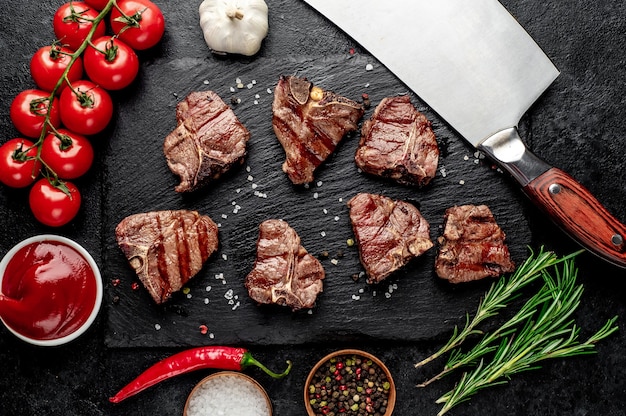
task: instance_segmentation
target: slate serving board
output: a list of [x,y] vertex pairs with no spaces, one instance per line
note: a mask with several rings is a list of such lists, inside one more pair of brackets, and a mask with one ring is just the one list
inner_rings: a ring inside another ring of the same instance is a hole
[[[345,241],[353,237],[346,202],[358,192],[378,193],[415,203],[430,224],[433,241],[441,232],[444,209],[457,204],[488,204],[507,235],[512,255],[519,263],[528,253],[530,234],[519,191],[504,177],[436,117],[417,97],[410,93],[413,103],[432,121],[441,151],[438,175],[425,190],[399,185],[358,172],[353,160],[360,133],[349,134],[328,161],[318,170],[315,181],[308,186],[293,186],[281,169],[285,154],[273,132],[271,107],[275,85],[281,75],[305,76],[315,84],[358,101],[367,93],[372,104],[364,118],[369,118],[382,97],[410,91],[371,56],[350,53],[322,58],[258,58],[248,62],[214,57],[166,59],[141,75],[141,97],[125,104],[126,111],[121,112],[108,149],[112,156],[106,166],[105,274],[108,278],[108,345],[119,347],[144,346],[186,346],[210,344],[293,344],[360,339],[395,340],[423,340],[439,336],[464,318],[465,313],[475,308],[486,283],[454,287],[439,281],[434,274],[434,248],[379,286],[366,285],[364,276],[355,282],[352,277],[362,272],[356,246],[349,247]],[[131,285],[138,280],[115,243],[114,228],[128,214],[165,209],[193,209],[210,216],[220,227],[220,249],[188,287],[165,305],[156,306],[142,287],[132,290]],[[172,190],[179,180],[169,171],[162,150],[164,137],[176,127],[175,105],[193,90],[215,90],[230,105],[251,134],[246,162],[211,186],[183,196]],[[254,304],[242,283],[254,264],[259,223],[270,218],[283,218],[299,233],[304,247],[313,254],[329,253],[322,261],[327,274],[323,291],[312,311],[291,312],[289,308]],[[204,334],[198,329],[205,324],[209,331]]]

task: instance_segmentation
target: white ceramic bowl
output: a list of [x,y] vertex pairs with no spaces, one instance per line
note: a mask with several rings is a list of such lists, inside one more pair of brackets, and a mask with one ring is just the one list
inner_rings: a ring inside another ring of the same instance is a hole
[[22,334],[10,326],[0,317],[5,327],[17,337],[28,343],[40,346],[58,346],[69,342],[75,339],[85,332],[94,322],[102,304],[103,292],[103,285],[100,271],[96,263],[90,253],[80,245],[74,241],[65,237],[49,234],[44,234],[35,236],[25,239],[16,245],[4,256],[0,262],[0,290],[5,272],[9,262],[18,251],[29,244],[47,241],[59,242],[72,248],[82,255],[92,269],[95,278],[96,292],[95,301],[91,312],[85,322],[73,332],[65,336],[59,338],[42,340],[29,337]]

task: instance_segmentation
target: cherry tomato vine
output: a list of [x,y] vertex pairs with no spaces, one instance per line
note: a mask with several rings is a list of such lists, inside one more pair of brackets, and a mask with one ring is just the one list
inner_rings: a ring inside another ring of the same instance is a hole
[[[49,46],[40,48],[33,56],[30,64],[31,76],[40,90],[30,89],[18,94],[11,104],[11,119],[19,133],[31,139],[17,138],[9,140],[0,147],[0,181],[9,187],[22,188],[30,186],[29,205],[36,219],[45,225],[56,227],[65,225],[76,216],[81,199],[77,186],[67,180],[82,176],[89,168],[93,160],[91,145],[84,137],[100,133],[112,119],[113,104],[107,91],[125,88],[136,78],[139,70],[139,62],[135,50],[147,49],[157,44],[164,32],[164,20],[161,10],[149,0],[71,0],[58,8],[53,18],[54,33],[58,38]],[[109,16],[113,35],[106,36],[104,19]],[[52,199],[45,197],[55,193]],[[58,213],[51,217],[52,210]]]

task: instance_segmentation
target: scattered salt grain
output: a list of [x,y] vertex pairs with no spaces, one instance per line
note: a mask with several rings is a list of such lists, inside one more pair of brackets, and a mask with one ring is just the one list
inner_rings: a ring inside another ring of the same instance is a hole
[[249,181],[253,181],[254,179],[252,175],[248,175],[247,180]]
[[220,216],[224,219],[227,219],[228,217],[228,215],[227,214],[223,214]]
[[204,298],[204,303],[208,305],[210,301],[208,298]]
[[252,89],[254,85],[253,83],[249,83],[245,86],[249,89]]
[[387,292],[385,294],[385,298],[387,298],[387,299],[391,297],[391,293]]
[[233,305],[232,310],[236,310],[240,305],[240,302],[238,301]]
[[320,187],[324,184],[323,183],[322,181],[318,181],[317,184],[318,187]]
[[464,158],[462,158],[466,161],[469,160],[469,156],[468,155],[464,155]]
[[228,258],[227,254],[222,254],[223,261],[224,259],[225,261],[229,259]]
[[259,94],[255,94],[254,98],[255,97],[257,99],[261,98],[260,97],[260,95]]
[[331,261],[330,262],[334,265],[338,265],[339,261],[340,260],[335,259],[331,259]]
[[325,237],[326,235],[325,231],[321,231],[320,234],[322,237]]
[[367,64],[365,68],[366,71],[372,71],[373,69],[373,65],[371,64]]
[[356,295],[352,295],[352,299],[355,300],[360,300],[360,296]]
[[268,87],[266,91],[268,94],[272,94],[272,90],[269,88]]
[[161,329],[161,325],[157,323],[157,324],[154,325],[155,330],[159,331]]
[[209,83],[209,81],[208,80],[204,80],[203,83],[204,85],[208,85]]
[[335,221],[339,221],[340,217],[339,219],[339,216],[335,216],[334,219]]
[[[187,416],[267,416],[272,413],[264,394],[259,387],[249,378],[231,374],[225,374],[220,376],[207,378],[192,391],[187,406]],[[212,333],[208,336],[213,338]]]
[[325,208],[324,207],[323,212],[324,214],[328,214],[328,210]]
[[459,183],[460,185],[464,185],[465,183],[465,181],[464,180],[460,180]]
[[230,87],[230,92],[233,93],[236,91],[234,87]]
[[209,333],[209,337],[210,339],[214,339],[215,337],[214,333]]
[[319,195],[316,191],[313,195],[314,200],[315,199],[318,199]]

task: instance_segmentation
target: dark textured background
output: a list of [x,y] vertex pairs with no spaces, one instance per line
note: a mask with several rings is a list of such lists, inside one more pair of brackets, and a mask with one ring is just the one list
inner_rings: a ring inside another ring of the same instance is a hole
[[[279,169],[283,156],[269,124],[272,90],[279,74],[297,74],[355,100],[367,92],[375,105],[383,96],[408,91],[376,61],[306,5],[294,0],[269,1],[271,30],[259,54],[253,58],[216,57],[207,51],[197,20],[197,4],[157,1],[166,16],[167,30],[161,45],[142,54],[140,78],[126,90],[114,94],[116,117],[110,128],[93,140],[99,157],[91,173],[77,182],[86,200],[77,219],[63,229],[51,230],[35,223],[27,208],[27,191],[0,188],[0,254],[29,235],[53,231],[73,238],[90,250],[101,266],[106,289],[105,303],[96,325],[77,341],[61,348],[43,349],[25,345],[0,328],[0,415],[122,415],[181,414],[184,400],[194,384],[209,372],[200,372],[171,380],[113,407],[106,398],[150,364],[188,345],[229,343],[246,346],[271,367],[279,369],[287,357],[295,362],[293,373],[283,381],[273,381],[255,369],[247,371],[268,389],[277,415],[303,415],[301,393],[307,371],[325,353],[341,347],[359,347],[375,353],[389,366],[399,387],[396,415],[437,414],[435,399],[453,386],[458,374],[420,391],[413,386],[440,367],[441,361],[421,371],[411,365],[439,348],[466,311],[473,312],[485,283],[459,289],[440,284],[432,277],[432,252],[392,280],[399,286],[390,299],[366,292],[359,301],[351,300],[365,282],[352,283],[349,276],[360,270],[356,250],[344,246],[351,234],[344,202],[358,190],[374,190],[417,202],[436,236],[444,208],[457,202],[489,203],[508,236],[517,260],[525,256],[525,244],[548,247],[564,255],[578,248],[523,198],[514,183],[482,163],[475,166],[470,148],[412,94],[413,102],[433,120],[448,176],[438,175],[432,186],[418,192],[358,175],[350,160],[359,137],[348,138],[318,175],[323,185],[304,189],[292,187]],[[622,221],[626,221],[624,113],[626,87],[623,82],[626,14],[620,2],[503,1],[558,67],[562,74],[523,119],[519,130],[535,153],[575,176]],[[222,223],[220,252],[191,286],[191,300],[179,295],[167,308],[155,308],[143,291],[129,289],[134,277],[127,268],[111,234],[116,223],[128,213],[173,207],[196,208]],[[622,331],[598,345],[599,354],[547,363],[542,370],[516,376],[508,386],[488,389],[450,413],[457,415],[622,415],[626,409],[624,335]],[[164,136],[173,129],[175,103],[191,91],[211,88],[227,100],[234,94],[243,101],[233,109],[251,131],[250,156],[245,165],[214,187],[183,197],[172,191],[177,179],[169,173],[160,150]],[[338,267],[325,260],[329,278],[313,314],[295,314],[276,308],[258,308],[250,302],[240,282],[251,267],[257,223],[269,217],[284,217],[300,234],[306,248],[313,253],[345,251]],[[52,40],[51,18],[61,1],[11,3],[3,0],[0,18],[0,125],[4,142],[16,134],[8,115],[10,102],[19,91],[33,86],[27,66],[34,51]],[[579,257],[580,279],[587,287],[576,319],[585,337],[614,315],[625,316],[624,271],[586,254]],[[234,312],[223,297],[223,288],[233,288],[242,305]],[[258,81],[253,88],[229,92],[238,76],[245,83]],[[199,324],[206,323],[216,336],[212,340],[196,331]],[[252,182],[269,197],[261,200],[252,193]],[[224,271],[227,286],[211,280]],[[238,214],[232,214],[232,201],[242,206]],[[122,279],[118,287],[110,285],[114,278]],[[364,69],[367,62],[375,65],[371,72]],[[211,283],[212,292],[202,292]]]

